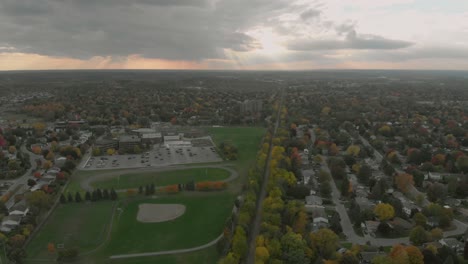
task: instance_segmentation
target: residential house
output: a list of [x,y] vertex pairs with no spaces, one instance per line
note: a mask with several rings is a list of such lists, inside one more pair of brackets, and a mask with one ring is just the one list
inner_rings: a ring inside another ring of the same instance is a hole
[[0,231],[5,232],[10,232],[14,229],[19,226],[22,218],[22,215],[19,215],[15,214],[13,215],[9,215],[3,218],[1,223],[0,230]]
[[322,205],[323,203],[323,201],[321,197],[313,195],[309,195],[311,196],[306,196],[305,199],[306,205]]
[[448,247],[454,251],[458,253],[459,253],[463,252],[464,248],[464,243],[463,243],[458,240],[454,238],[444,238],[438,241],[444,246],[446,246]]
[[374,208],[375,204],[376,203],[371,202],[368,198],[364,197],[356,197],[355,200],[356,203],[359,207],[361,211],[368,210],[372,210]]

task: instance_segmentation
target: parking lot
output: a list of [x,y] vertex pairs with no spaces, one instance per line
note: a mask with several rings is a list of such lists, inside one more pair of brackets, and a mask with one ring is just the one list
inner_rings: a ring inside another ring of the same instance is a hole
[[217,153],[214,147],[173,146],[169,147],[165,146],[156,146],[153,150],[141,154],[119,155],[96,157],[91,157],[84,166],[83,169],[88,170],[108,169],[129,168],[152,167],[156,167],[180,164],[182,164],[216,162],[223,161]]

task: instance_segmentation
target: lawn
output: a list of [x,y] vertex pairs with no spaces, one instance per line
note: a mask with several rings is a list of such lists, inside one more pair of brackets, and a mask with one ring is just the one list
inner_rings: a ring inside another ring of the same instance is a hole
[[[151,199],[133,200],[122,206],[123,212],[121,216],[117,219],[112,232],[112,238],[102,253],[107,256],[118,254],[137,253],[167,250],[181,249],[199,246],[208,243],[220,235],[223,229],[225,222],[229,216],[234,203],[234,197],[227,193],[210,193],[205,195],[189,196],[181,194]],[[138,210],[138,205],[142,203],[181,204],[186,206],[185,214],[174,220],[166,222],[156,223],[142,223],[137,221],[136,217]]]
[[57,207],[40,231],[28,245],[26,249],[28,259],[43,258],[55,258],[55,256],[48,253],[47,249],[48,243],[60,244],[64,244],[66,248],[74,247],[78,247],[81,253],[93,249],[103,242],[107,231],[107,227],[110,221],[114,203],[109,201],[101,201],[93,203],[78,203],[62,204]]
[[108,259],[104,260],[100,260],[99,264],[100,263],[119,264],[152,264],[156,263],[161,264],[198,264],[217,263],[220,256],[217,251],[216,246],[211,247],[197,251],[188,253],[150,257],[130,258],[126,259],[112,260]]
[[211,127],[206,129],[207,130],[217,145],[224,141],[230,142],[237,147],[238,151],[238,160],[235,162],[241,167],[245,168],[248,164],[254,160],[257,153],[260,147],[261,140],[265,134],[266,129],[262,127]]
[[153,183],[157,186],[163,186],[182,183],[187,183],[191,181],[197,182],[204,181],[218,181],[226,179],[230,176],[230,172],[220,168],[191,168],[191,169],[157,172],[152,172],[129,174],[124,174],[114,178],[95,182],[91,185],[95,188],[108,189],[112,188],[117,189],[137,188],[140,186],[148,185]]

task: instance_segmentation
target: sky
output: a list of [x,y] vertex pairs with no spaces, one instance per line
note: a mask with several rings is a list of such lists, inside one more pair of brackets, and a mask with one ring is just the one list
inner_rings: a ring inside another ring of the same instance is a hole
[[79,69],[210,69],[265,70],[345,69],[433,69],[468,70],[468,0],[463,0],[0,0],[0,70]]

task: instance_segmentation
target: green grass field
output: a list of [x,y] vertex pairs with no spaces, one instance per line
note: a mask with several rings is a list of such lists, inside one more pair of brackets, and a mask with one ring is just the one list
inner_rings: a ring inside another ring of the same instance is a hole
[[[227,193],[211,193],[206,195],[188,196],[181,194],[173,196],[167,196],[154,199],[146,199],[129,202],[126,206],[123,206],[123,212],[120,219],[116,220],[115,227],[112,233],[112,238],[103,253],[108,256],[118,254],[137,253],[167,250],[181,249],[199,246],[211,241],[220,235],[223,229],[226,220],[229,216],[233,206],[234,197]],[[185,214],[174,220],[166,222],[156,223],[141,223],[136,220],[136,216],[138,211],[138,205],[142,203],[155,203],[184,204],[186,208]]]
[[182,183],[187,183],[191,181],[197,182],[204,181],[218,181],[226,179],[230,176],[230,172],[226,170],[218,168],[193,168],[181,170],[158,172],[152,172],[129,174],[124,174],[119,177],[115,177],[114,179],[109,179],[95,182],[91,185],[95,188],[108,189],[112,188],[117,189],[137,188],[140,186],[148,185],[153,183],[157,186],[163,186]]
[[216,245],[208,248],[198,251],[187,253],[172,255],[167,255],[152,257],[147,257],[135,258],[116,260],[110,260],[101,263],[118,264],[155,264],[153,263],[162,264],[216,264],[220,256],[216,249]]
[[255,157],[258,151],[260,146],[261,140],[265,134],[266,129],[262,127],[208,127],[207,130],[217,145],[224,141],[228,141],[238,148],[238,159],[236,162],[238,166],[244,168],[250,164]]
[[96,248],[104,239],[107,232],[107,228],[111,218],[112,210],[114,203],[109,201],[101,201],[94,203],[78,203],[62,204],[57,207],[41,230],[28,245],[26,249],[27,254],[27,258],[54,258],[55,256],[49,254],[47,250],[48,243],[63,244],[67,247],[80,247],[80,252],[84,252]]

